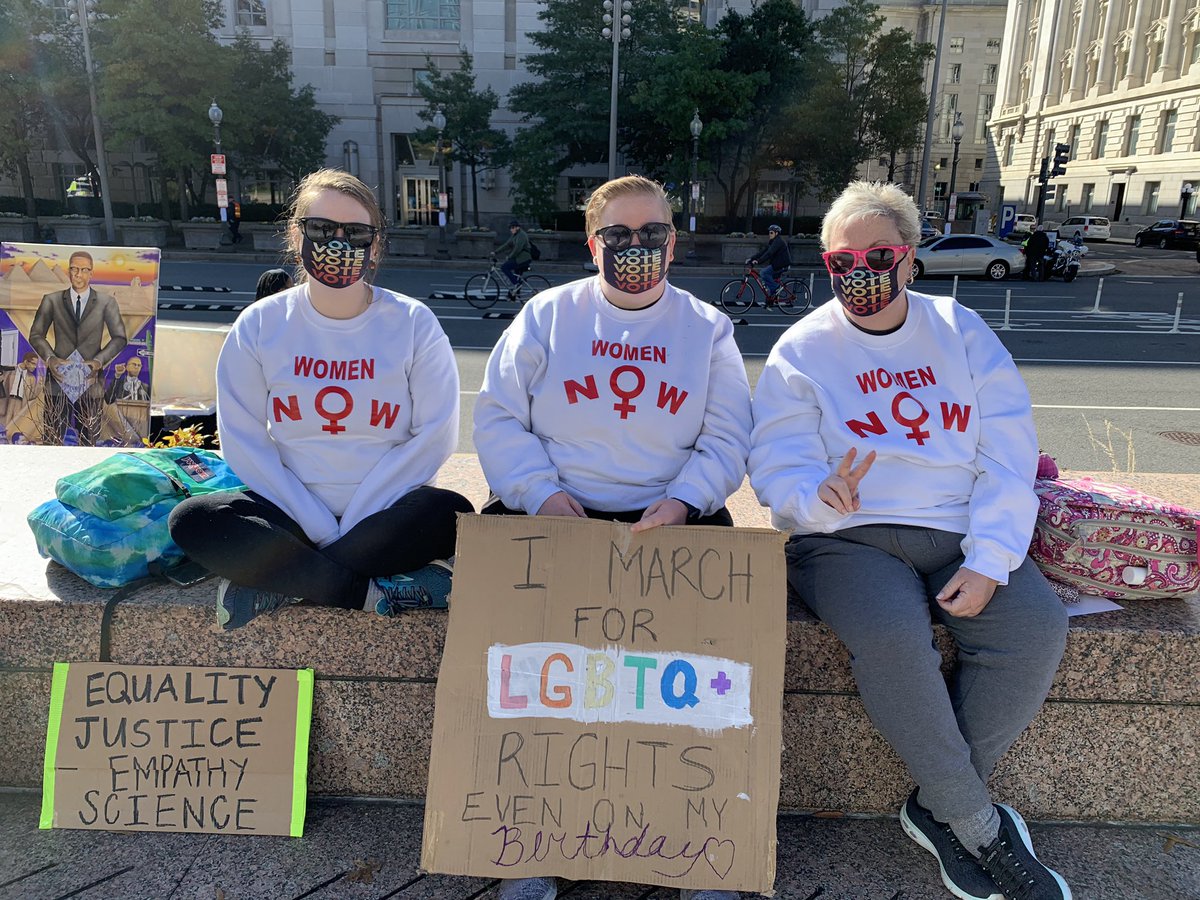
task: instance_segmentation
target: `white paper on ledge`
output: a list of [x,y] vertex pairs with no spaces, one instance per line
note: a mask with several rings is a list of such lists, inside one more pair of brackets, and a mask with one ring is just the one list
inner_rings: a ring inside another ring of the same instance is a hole
[[1086,615],[1125,609],[1121,605],[1107,598],[1092,595],[1080,594],[1078,601],[1066,604],[1069,617]]

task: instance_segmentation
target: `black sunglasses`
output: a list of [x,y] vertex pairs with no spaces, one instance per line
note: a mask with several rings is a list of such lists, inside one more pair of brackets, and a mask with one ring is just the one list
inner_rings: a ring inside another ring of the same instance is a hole
[[630,247],[633,235],[637,233],[641,247],[649,249],[658,249],[666,244],[673,229],[669,223],[652,222],[635,229],[622,225],[611,225],[597,229],[593,234],[601,239],[606,247],[613,252],[620,252]]
[[324,218],[305,217],[298,220],[305,237],[314,242],[325,242],[335,239],[338,229],[342,231],[346,243],[355,248],[362,248],[371,245],[379,230],[372,225],[361,223],[343,223]]

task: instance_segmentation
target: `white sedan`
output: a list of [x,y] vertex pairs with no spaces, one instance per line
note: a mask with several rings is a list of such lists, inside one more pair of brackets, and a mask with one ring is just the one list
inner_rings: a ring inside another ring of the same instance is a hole
[[1013,271],[1021,271],[1024,267],[1024,256],[1018,247],[988,235],[952,234],[927,239],[921,242],[916,251],[915,275],[919,278],[925,275],[982,275],[994,280],[1003,280]]

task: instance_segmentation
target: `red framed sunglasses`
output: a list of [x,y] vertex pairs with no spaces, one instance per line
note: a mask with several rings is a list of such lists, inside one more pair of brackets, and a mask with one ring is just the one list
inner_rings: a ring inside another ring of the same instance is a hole
[[911,251],[911,245],[886,245],[873,247],[866,250],[843,249],[824,252],[822,256],[828,271],[835,275],[846,275],[861,265],[873,272],[880,273],[888,272],[894,267],[898,259]]

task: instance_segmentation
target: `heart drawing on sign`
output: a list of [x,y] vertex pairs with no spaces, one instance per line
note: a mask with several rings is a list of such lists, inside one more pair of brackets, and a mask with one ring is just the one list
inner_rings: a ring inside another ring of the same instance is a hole
[[733,867],[736,847],[733,841],[728,839],[717,841],[713,838],[709,838],[705,845],[704,852],[705,860],[716,875],[722,879],[726,878]]

